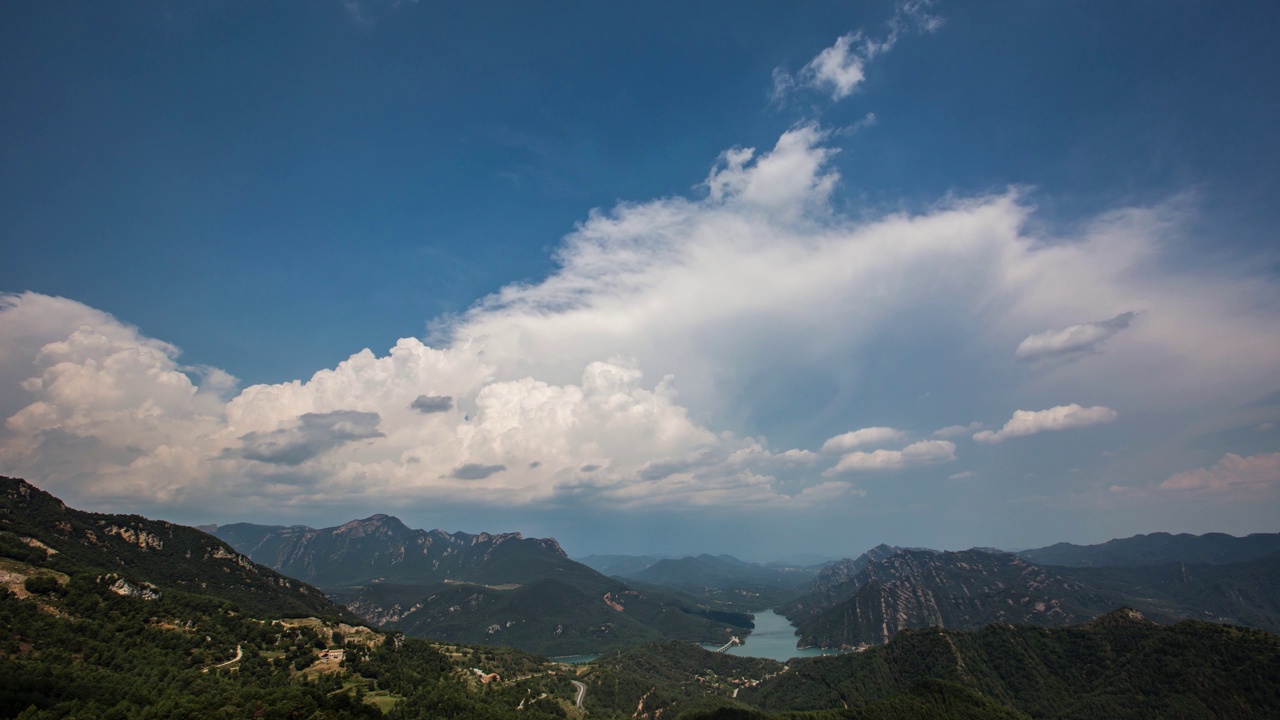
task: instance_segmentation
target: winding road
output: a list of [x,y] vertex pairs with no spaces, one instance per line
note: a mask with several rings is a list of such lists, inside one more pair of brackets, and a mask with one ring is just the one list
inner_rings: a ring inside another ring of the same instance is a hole
[[237,647],[235,656],[231,660],[209,667],[203,668],[202,671],[206,673],[211,669],[221,668],[241,660],[243,656],[242,646],[238,645]]
[[587,688],[585,684],[576,680],[571,680],[572,684],[577,687],[577,693],[575,699],[575,705],[578,709],[583,707],[583,702]]

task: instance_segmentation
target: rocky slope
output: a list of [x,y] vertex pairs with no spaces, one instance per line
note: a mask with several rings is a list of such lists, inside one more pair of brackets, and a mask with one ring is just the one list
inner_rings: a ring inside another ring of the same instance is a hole
[[889,557],[867,564],[849,580],[829,588],[825,594],[813,593],[783,609],[798,626],[802,645],[851,646],[883,644],[903,629],[936,626],[969,630],[991,623],[1060,626],[1083,622],[1119,606],[1135,607],[1159,622],[1187,618],[1244,624],[1269,630],[1280,625],[1280,555],[1221,566],[1180,564],[1151,567],[1077,568],[1036,565],[1017,555],[984,551],[940,552],[897,550]]
[[[39,559],[54,570],[66,573],[98,572],[120,588],[118,593],[138,596],[176,591],[230,602],[259,617],[328,616],[357,621],[354,615],[330,602],[323,593],[308,584],[263,567],[217,538],[192,528],[138,516],[91,513],[68,508],[61,500],[20,479],[0,477],[0,540],[6,544],[23,543],[45,555]],[[16,572],[6,571],[11,580]]]
[[1083,583],[1027,562],[1017,556],[973,551],[937,553],[925,551],[898,550],[888,557],[865,565],[844,587],[857,587],[855,594],[815,613],[797,617],[801,644],[821,646],[883,644],[904,628],[936,626],[955,628],[972,628],[993,622],[1039,625],[1063,625],[1083,622],[1117,606],[1116,599]]
[[451,579],[478,582],[518,582],[538,577],[549,568],[571,562],[554,539],[524,539],[520,533],[474,534],[410,529],[395,517],[380,514],[331,528],[315,529],[303,526],[284,527],[241,524],[221,526],[214,532],[251,558],[283,573],[326,588],[375,582],[431,584]]

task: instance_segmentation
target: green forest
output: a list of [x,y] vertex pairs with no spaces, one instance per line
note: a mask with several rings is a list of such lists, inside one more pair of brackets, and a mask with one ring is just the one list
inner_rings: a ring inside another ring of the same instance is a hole
[[1280,718],[1280,637],[1264,630],[1197,621],[1158,625],[1134,610],[1120,608],[1081,625],[1052,628],[997,623],[966,632],[929,628],[902,630],[885,645],[845,654],[780,662],[708,652],[687,641],[656,642],[614,651],[583,665],[566,665],[517,649],[422,640],[368,627],[313,588],[256,565],[218,540],[193,529],[138,517],[80,513],[21,481],[0,477],[0,717],[28,719],[119,718],[522,718],[799,718],[822,719],[1107,718]]

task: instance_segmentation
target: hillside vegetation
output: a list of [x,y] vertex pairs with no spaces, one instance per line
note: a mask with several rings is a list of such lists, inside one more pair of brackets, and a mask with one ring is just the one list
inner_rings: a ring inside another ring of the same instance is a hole
[[974,629],[992,623],[1012,623],[1051,627],[1079,624],[1119,606],[1134,607],[1158,622],[1194,619],[1237,624],[1272,630],[1280,629],[1280,555],[1272,555],[1246,562],[1220,565],[1175,564],[1155,566],[1084,568],[1038,565],[1014,554],[978,550],[950,552],[898,549],[878,560],[864,554],[858,569],[839,582],[820,574],[812,592],[780,608],[797,626],[803,646],[852,647],[883,644],[903,629],[939,626],[954,629]]
[[410,529],[394,516],[378,515],[326,529],[239,524],[220,527],[215,531],[256,561],[266,563],[282,572],[313,583],[368,622],[424,639],[477,644],[499,644],[552,656],[595,653],[667,639],[723,644],[731,635],[745,636],[752,628],[750,615],[730,611],[727,603],[652,586],[638,589],[569,559],[553,538],[525,538],[518,533],[451,533]]

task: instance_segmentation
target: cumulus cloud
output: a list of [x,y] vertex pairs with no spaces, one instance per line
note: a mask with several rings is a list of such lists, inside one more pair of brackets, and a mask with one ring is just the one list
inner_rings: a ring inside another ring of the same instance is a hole
[[828,439],[822,446],[822,452],[829,453],[843,453],[863,447],[889,444],[899,442],[906,439],[906,433],[900,430],[888,427],[869,427],[845,433]]
[[423,394],[414,399],[410,404],[411,408],[425,414],[450,411],[454,407],[453,398],[449,396],[443,396],[427,395]]
[[802,69],[801,76],[814,85],[830,92],[832,100],[839,100],[851,94],[856,86],[865,79],[864,64],[870,56],[869,48],[865,49],[861,55],[849,49],[854,41],[862,39],[856,34],[847,34],[838,38],[834,45],[822,51]]
[[1192,470],[1176,474],[1159,484],[1160,490],[1204,494],[1215,494],[1227,496],[1251,497],[1280,488],[1280,453],[1274,453],[1245,456],[1228,453],[1210,468]]
[[[380,355],[365,349],[307,378],[238,389],[229,375],[179,364],[177,349],[103,313],[70,300],[29,294],[0,298],[0,406],[6,422],[0,441],[0,472],[29,476],[71,499],[91,493],[163,503],[223,497],[272,504],[418,499],[521,505],[571,500],[615,507],[798,507],[818,497],[854,498],[859,494],[813,477],[819,442],[847,428],[851,411],[780,453],[751,431],[776,408],[750,408],[760,382],[802,377],[829,392],[829,406],[810,408],[815,419],[852,407],[869,416],[919,392],[918,377],[963,377],[1005,407],[1024,407],[1029,398],[1089,393],[1186,428],[1256,397],[1256,388],[1280,386],[1275,284],[1240,269],[1173,273],[1160,260],[1163,240],[1184,231],[1183,211],[1177,207],[1125,208],[1097,218],[1072,238],[1038,236],[1017,191],[948,200],[923,211],[851,218],[836,211],[832,137],[814,124],[790,128],[769,150],[729,149],[711,167],[703,191],[692,197],[667,197],[594,211],[563,240],[547,278],[503,287],[461,315],[437,322],[428,341],[404,338]],[[1056,364],[1016,385],[1007,382],[1008,349],[1031,335],[1114,313],[1118,307],[1145,313],[1091,362]],[[955,457],[955,444],[938,438],[896,450],[849,444],[828,451],[843,453],[832,474],[948,462]],[[1063,407],[1039,412],[1020,411],[998,432],[976,434],[988,441],[1114,419],[1110,408]],[[307,431],[303,416],[335,417],[356,412],[377,422]],[[509,469],[459,483],[466,467]],[[904,340],[919,349],[903,364],[893,352]],[[306,496],[285,480],[305,476]]]
[[1027,337],[1020,343],[1015,352],[1015,359],[1027,361],[1054,358],[1074,358],[1079,356],[1098,352],[1101,344],[1128,328],[1136,316],[1135,312],[1124,312],[1108,320],[1074,325],[1066,328],[1038,333]]
[[1010,438],[1031,435],[1049,431],[1055,431],[1113,422],[1119,415],[1113,410],[1103,406],[1097,406],[1086,408],[1074,403],[1039,411],[1017,410],[1006,424],[998,431],[985,431],[977,433],[973,436],[974,440],[987,443],[999,443]]
[[380,418],[376,412],[335,411],[324,413],[306,413],[299,417],[297,426],[265,432],[249,432],[241,438],[243,444],[240,453],[245,459],[273,464],[298,465],[327,451],[349,442],[385,437],[378,429]]
[[870,452],[855,452],[844,455],[836,465],[822,474],[828,477],[850,472],[889,470],[900,470],[908,467],[948,462],[956,459],[954,442],[941,440],[928,440],[911,444],[901,450],[891,450],[881,449]]
[[972,478],[976,476],[976,473],[972,471],[962,471],[948,476],[948,480],[963,480]]

